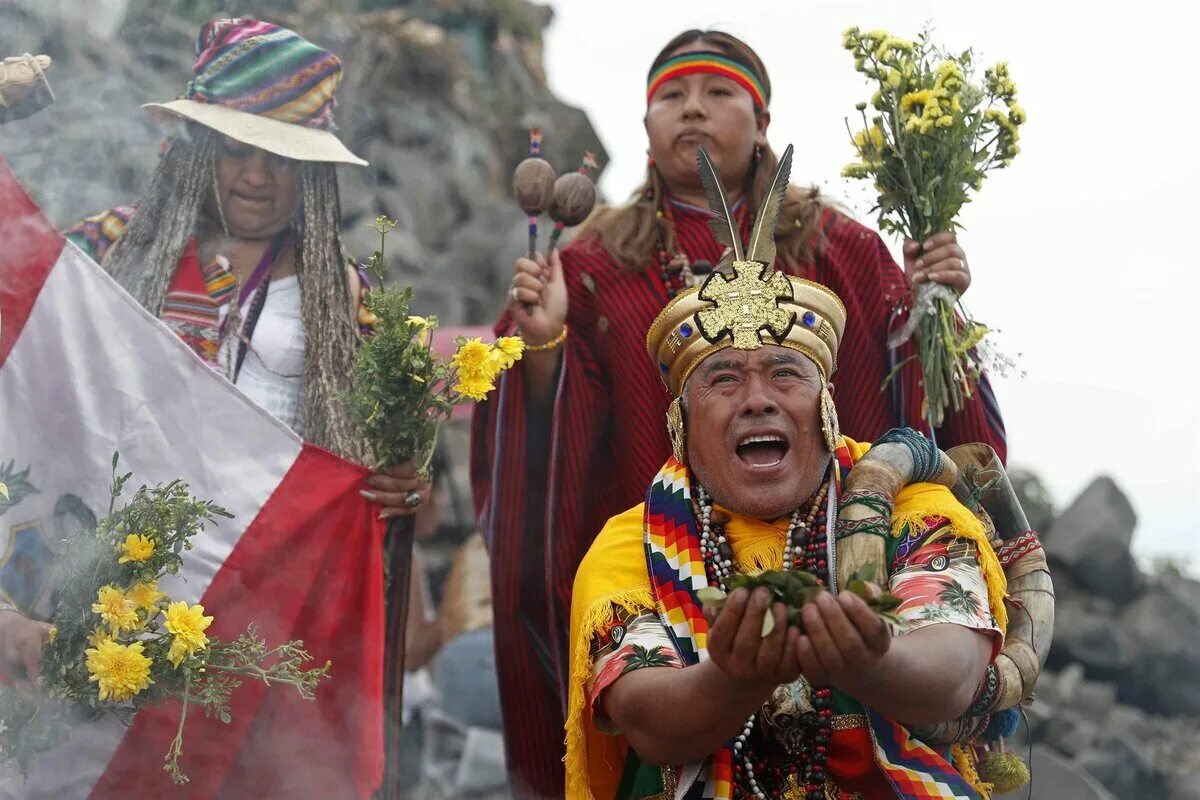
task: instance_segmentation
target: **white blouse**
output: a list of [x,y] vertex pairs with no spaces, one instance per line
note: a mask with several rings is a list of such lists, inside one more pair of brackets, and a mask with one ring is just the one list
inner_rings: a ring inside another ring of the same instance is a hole
[[[234,382],[247,396],[303,437],[303,376],[305,345],[305,335],[301,318],[300,292],[297,276],[271,279],[267,287],[268,293],[239,374]],[[221,370],[230,376],[235,343],[231,336],[229,342],[219,355]],[[263,290],[260,286],[246,301],[241,309],[243,323],[257,293]],[[220,311],[222,320],[228,311],[226,305]]]

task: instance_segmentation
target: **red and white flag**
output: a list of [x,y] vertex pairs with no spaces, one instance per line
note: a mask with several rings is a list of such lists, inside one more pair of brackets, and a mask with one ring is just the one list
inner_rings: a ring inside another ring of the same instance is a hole
[[48,612],[56,549],[66,529],[107,513],[112,452],[120,451],[122,471],[132,471],[137,485],[184,479],[196,497],[213,500],[236,515],[197,536],[180,575],[160,586],[176,599],[199,602],[216,618],[209,635],[230,640],[253,622],[270,644],[302,638],[317,664],[332,661],[332,679],[323,683],[314,702],[302,701],[291,687],[246,683],[234,694],[232,724],[225,725],[193,708],[187,718],[182,766],[191,783],[176,788],[161,766],[178,721],[178,704],[141,713],[127,730],[111,720],[77,727],[64,745],[34,760],[26,780],[6,778],[0,795],[25,798],[284,797],[354,798],[368,796],[381,780],[384,620],[381,543],[385,528],[359,493],[366,470],[305,442],[202,363],[177,337],[126,294],[96,264],[56,232],[0,157],[0,479],[10,487],[10,501],[0,503],[0,592],[20,608]]

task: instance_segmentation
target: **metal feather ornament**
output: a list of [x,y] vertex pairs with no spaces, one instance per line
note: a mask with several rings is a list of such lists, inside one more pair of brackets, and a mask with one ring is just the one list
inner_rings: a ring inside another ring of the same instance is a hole
[[716,168],[704,147],[699,147],[698,152],[698,162],[700,178],[706,193],[712,217],[709,221],[709,226],[716,241],[731,249],[716,266],[718,271],[730,263],[744,260],[742,243],[733,214]]
[[755,227],[749,250],[744,251],[727,199],[712,161],[702,147],[698,150],[699,172],[707,194],[713,219],[709,223],[717,242],[727,245],[728,250],[699,291],[699,299],[712,303],[712,307],[699,311],[696,318],[704,338],[713,343],[729,334],[734,348],[750,350],[762,347],[761,332],[766,329],[778,341],[784,341],[795,321],[795,312],[780,307],[780,302],[793,298],[792,284],[784,274],[770,268],[776,253],[774,233],[789,179],[793,148],[789,144],[779,165]]
[[793,150],[793,146],[789,144],[780,160],[770,188],[765,196],[747,247],[746,260],[759,262],[771,267],[776,255],[775,230],[789,183]]

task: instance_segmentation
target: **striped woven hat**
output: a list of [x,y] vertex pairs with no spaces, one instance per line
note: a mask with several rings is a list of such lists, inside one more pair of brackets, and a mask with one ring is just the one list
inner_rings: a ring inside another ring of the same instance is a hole
[[337,56],[317,46],[292,31],[253,18],[217,19],[202,27],[196,43],[197,59],[184,97],[166,103],[143,106],[165,129],[177,124],[181,118],[190,119],[234,139],[284,157],[304,161],[335,162],[366,165],[336,137],[333,111],[336,104],[334,94],[342,79],[341,62]]

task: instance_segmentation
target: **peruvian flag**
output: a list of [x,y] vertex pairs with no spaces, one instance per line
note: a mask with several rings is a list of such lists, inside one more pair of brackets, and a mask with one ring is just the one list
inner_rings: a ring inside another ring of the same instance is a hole
[[160,587],[175,599],[202,604],[215,618],[209,635],[230,640],[252,623],[271,645],[302,638],[317,664],[332,661],[332,679],[323,683],[314,702],[303,701],[291,687],[247,682],[234,694],[231,725],[205,718],[200,706],[189,708],[181,767],[191,782],[176,788],[162,768],[164,755],[177,729],[179,704],[142,712],[128,729],[111,720],[77,727],[67,742],[35,760],[25,780],[14,774],[0,776],[0,796],[28,798],[288,797],[349,798],[369,796],[381,779],[384,617],[381,545],[385,527],[358,493],[367,470],[308,444],[204,365],[178,338],[117,286],[96,264],[56,232],[0,157],[0,480],[10,487],[10,501],[0,503],[0,590],[4,598],[35,614],[46,615],[55,578],[55,552],[65,531],[107,514],[112,452],[120,451],[122,471],[133,471],[135,486],[184,479],[196,497],[213,500],[236,515],[197,536],[180,575]]

